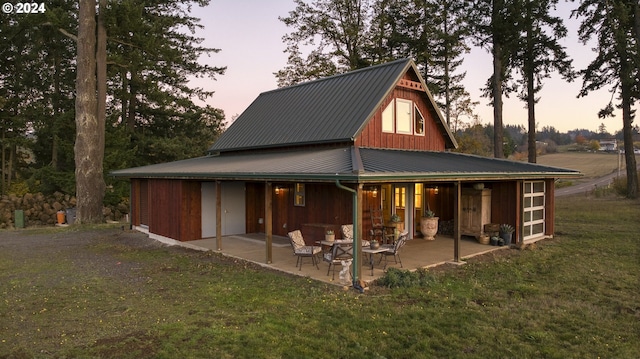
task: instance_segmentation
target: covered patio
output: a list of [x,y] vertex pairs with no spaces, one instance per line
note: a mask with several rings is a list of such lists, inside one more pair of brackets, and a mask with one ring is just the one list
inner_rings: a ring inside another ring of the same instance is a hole
[[[318,269],[312,265],[310,258],[305,258],[301,270],[296,265],[296,258],[289,243],[288,237],[273,236],[272,257],[272,263],[266,263],[267,251],[264,234],[242,234],[222,237],[222,248],[219,252],[229,256],[243,259],[270,268],[297,275],[306,276],[313,279],[329,283],[351,285],[350,281],[341,283],[338,274],[341,268],[337,266],[335,280],[332,280],[332,274],[327,275],[328,263],[320,261]],[[404,270],[415,270],[419,268],[427,268],[454,261],[454,238],[446,235],[437,235],[436,240],[430,241],[419,238],[409,239],[400,252]],[[463,236],[459,245],[460,258],[464,259],[489,252],[509,248],[480,244],[472,237]],[[379,264],[380,255],[374,255],[374,268],[372,276],[369,264],[369,258],[366,253],[362,258],[361,279],[367,282],[377,279],[384,275],[384,260]],[[206,250],[217,251],[215,238],[207,238],[188,242],[187,246]],[[396,264],[391,256],[387,268],[393,267],[400,268],[400,263]],[[180,245],[187,244],[182,242],[176,242]]]

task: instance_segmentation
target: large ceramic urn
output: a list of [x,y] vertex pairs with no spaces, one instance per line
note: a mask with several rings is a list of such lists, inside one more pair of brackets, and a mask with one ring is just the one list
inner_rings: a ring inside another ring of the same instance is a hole
[[421,232],[423,235],[425,240],[435,240],[435,236],[438,230],[438,223],[439,217],[421,217],[420,226]]

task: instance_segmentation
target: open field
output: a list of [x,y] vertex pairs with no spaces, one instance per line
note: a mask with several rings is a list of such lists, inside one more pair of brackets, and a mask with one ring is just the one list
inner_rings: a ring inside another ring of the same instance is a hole
[[46,358],[75,357],[120,358],[418,358],[430,357],[457,358],[635,358],[640,352],[640,304],[637,299],[640,268],[638,243],[640,202],[605,198],[566,197],[557,200],[557,237],[520,250],[504,250],[472,259],[462,267],[442,267],[408,276],[421,279],[408,286],[395,288],[373,287],[364,294],[300,277],[274,272],[237,260],[226,259],[214,253],[160,246],[144,235],[111,227],[0,231],[0,358]]
[[[618,170],[618,161],[619,155],[612,153],[598,153],[576,152],[564,152],[542,155],[537,158],[537,163],[543,165],[573,169],[581,171],[585,178],[595,178],[604,176]],[[621,158],[621,169],[624,175],[624,158]]]

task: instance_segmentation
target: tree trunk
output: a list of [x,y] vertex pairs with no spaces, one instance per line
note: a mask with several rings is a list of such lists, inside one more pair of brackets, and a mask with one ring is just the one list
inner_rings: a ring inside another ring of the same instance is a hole
[[635,63],[636,73],[636,81],[640,84],[640,4],[636,1],[633,6],[634,30],[635,39],[636,45]]
[[[445,87],[445,115],[447,126],[451,127],[450,126],[451,108],[451,87],[450,70],[450,66],[451,66],[449,57],[450,55],[450,40],[447,38],[445,41],[444,77]],[[448,23],[449,21],[449,13],[445,6],[444,13],[444,22],[443,24],[445,37],[448,37],[449,33]]]
[[107,76],[107,38],[105,20],[105,14],[107,0],[99,0],[98,26],[97,31],[96,65],[97,91],[97,117],[98,125],[101,130],[99,133],[101,146],[104,152],[105,133],[106,113]]
[[502,97],[503,67],[503,46],[497,25],[501,20],[499,12],[503,6],[502,1],[492,1],[492,25],[493,29],[492,42],[493,67],[492,86],[494,121],[494,158],[504,158],[503,141],[503,121],[502,117],[503,107]]
[[493,110],[494,116],[494,158],[504,158],[503,143],[503,131],[502,108],[502,66],[503,68],[502,59],[502,49],[501,44],[493,42],[493,69],[494,71],[492,79]]
[[0,194],[3,194],[2,195],[6,194],[8,189],[6,188],[5,181],[5,169],[6,165],[5,150],[5,141],[6,137],[4,128],[2,128],[2,138],[0,142],[0,154],[1,158],[0,165]]
[[534,55],[533,32],[533,22],[532,17],[531,4],[527,2],[527,13],[525,19],[527,28],[526,43],[527,48],[526,49],[524,69],[526,78],[527,94],[528,126],[528,163],[536,163],[537,159],[536,127],[535,112],[535,96]]
[[629,76],[625,76],[625,74],[630,74],[629,69],[630,65],[628,59],[622,59],[621,64],[621,92],[622,104],[623,126],[623,132],[625,156],[627,177],[627,198],[633,199],[638,198],[638,194],[639,188],[637,166],[634,150],[632,125],[633,119],[631,107],[632,99],[631,95],[632,91],[633,82]]
[[103,221],[102,211],[105,185],[103,177],[104,133],[104,125],[100,126],[97,115],[96,84],[96,27],[95,18],[96,0],[79,0],[79,21],[77,46],[76,111],[76,141],[74,145],[77,206],[76,223],[98,223]]

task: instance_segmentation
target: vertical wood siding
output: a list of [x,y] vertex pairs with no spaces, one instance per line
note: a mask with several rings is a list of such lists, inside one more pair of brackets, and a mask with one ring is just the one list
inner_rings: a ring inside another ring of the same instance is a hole
[[154,179],[149,181],[149,191],[154,195],[149,197],[149,232],[182,241],[187,241],[201,238],[201,199],[200,182],[176,180]]
[[519,186],[521,186],[519,181],[509,181],[507,182],[499,182],[491,183],[490,186],[492,188],[491,199],[491,222],[499,224],[509,224],[513,225],[515,229],[514,236],[518,237],[520,229],[521,206],[521,202]]
[[[356,140],[355,144],[362,147],[401,149],[419,150],[440,151],[445,150],[445,142],[443,136],[436,122],[437,118],[435,110],[428,102],[426,94],[413,90],[397,87],[383,102]],[[418,105],[418,107],[425,119],[425,132],[424,136],[410,135],[406,134],[382,133],[382,112],[386,107],[394,98],[399,98],[411,100]]]

